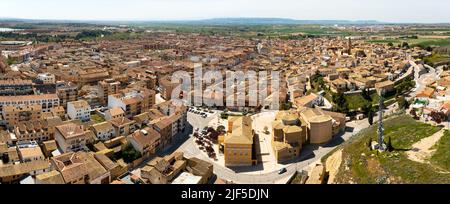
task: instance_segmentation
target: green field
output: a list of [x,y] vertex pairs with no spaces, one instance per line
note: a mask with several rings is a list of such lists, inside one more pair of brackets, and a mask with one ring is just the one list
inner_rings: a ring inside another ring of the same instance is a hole
[[[422,139],[432,135],[442,128],[418,122],[406,115],[399,115],[385,121],[385,131],[386,141],[391,138],[394,151],[383,153],[379,153],[376,151],[370,151],[368,144],[370,138],[375,142],[377,137],[377,128],[375,125],[363,131],[343,145],[343,160],[335,180],[339,183],[361,183],[365,184],[386,183],[450,183],[450,174],[444,173],[432,165],[428,164],[415,162],[408,159],[405,152],[411,149],[412,145]],[[444,168],[448,164],[449,146],[448,134],[444,139],[437,147],[438,150],[431,160],[440,165]]]
[[91,120],[95,122],[96,123],[101,123],[106,121],[102,116],[97,113],[91,115]]
[[426,63],[434,67],[437,65],[448,64],[450,64],[450,55],[445,55],[434,53],[433,55],[424,59],[425,63]]
[[404,42],[408,43],[411,46],[419,46],[423,47],[434,46],[439,46],[437,47],[444,46],[449,46],[450,44],[450,37],[448,38],[441,39],[433,38],[428,38],[408,39],[392,39],[372,40],[368,40],[367,42],[371,43],[384,44],[392,43],[396,46],[403,43]]
[[[349,109],[352,110],[357,110],[365,105],[367,102],[362,96],[361,94],[356,94],[358,95],[353,95],[345,96],[346,99],[349,105]],[[377,105],[379,102],[380,96],[375,92],[371,94],[372,102],[373,105]]]
[[434,148],[436,151],[431,158],[430,161],[434,164],[446,170],[446,171],[450,171],[450,152],[449,154],[450,146],[450,132],[446,131],[444,135],[439,142]]

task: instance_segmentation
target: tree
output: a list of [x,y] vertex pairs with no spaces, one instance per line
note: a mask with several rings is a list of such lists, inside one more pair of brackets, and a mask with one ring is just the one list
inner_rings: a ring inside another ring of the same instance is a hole
[[269,129],[266,125],[264,128],[264,133],[267,134],[269,133]]
[[415,108],[414,110],[413,108],[410,112],[411,116],[416,120],[420,119],[419,118],[417,115]]
[[442,123],[442,121],[444,121],[446,117],[446,116],[443,112],[439,112],[433,111],[430,115],[433,121],[434,121],[438,124]]
[[321,75],[319,70],[317,70],[315,74],[310,77],[310,82],[313,87],[317,89],[318,87],[323,88],[325,85],[325,83],[323,79],[323,76]]
[[337,94],[333,94],[332,98],[334,103],[335,103],[335,108],[334,106],[335,111],[343,113],[348,113],[349,111],[347,99],[345,97],[343,93],[339,93]]
[[7,64],[10,65],[16,64],[17,62],[13,59],[9,57],[7,59]]
[[211,127],[207,129],[208,134],[210,139],[214,141],[217,141],[220,134],[221,133],[217,131],[213,128]]
[[409,102],[404,98],[406,97],[401,96],[399,98],[398,96],[397,102],[400,110],[401,109],[405,109],[409,108]]
[[390,41],[387,45],[391,47],[393,47],[395,45],[391,42]]
[[368,117],[368,121],[371,126],[372,126],[374,121],[373,122],[374,114],[372,110],[370,111],[369,112]]
[[387,151],[392,152],[394,149],[392,143],[390,135],[388,138],[387,149]]
[[371,95],[370,94],[370,90],[368,88],[364,88],[362,91],[362,94],[361,94],[364,99],[370,102],[372,101]]
[[225,133],[225,128],[226,130],[225,126],[222,125],[217,128],[217,132],[221,133]]
[[401,46],[403,48],[409,49],[410,47],[408,43],[407,42],[403,42]]
[[141,154],[137,151],[134,148],[131,144],[132,143],[128,143],[123,146],[122,147],[122,157],[126,163],[130,163],[141,157]]
[[372,104],[371,102],[368,102],[364,103],[361,109],[362,109],[363,114],[367,116],[372,110],[373,109]]

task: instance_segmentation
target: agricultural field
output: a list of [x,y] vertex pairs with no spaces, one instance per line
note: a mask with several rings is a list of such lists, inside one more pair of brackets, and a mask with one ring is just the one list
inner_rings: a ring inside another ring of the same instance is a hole
[[420,46],[425,48],[430,46],[431,47],[436,46],[434,47],[449,46],[450,44],[450,36],[419,36],[417,39],[413,38],[399,39],[401,38],[388,39],[384,39],[368,40],[369,43],[387,44],[390,43],[394,44],[394,46],[396,46],[400,45],[405,42],[410,46]]

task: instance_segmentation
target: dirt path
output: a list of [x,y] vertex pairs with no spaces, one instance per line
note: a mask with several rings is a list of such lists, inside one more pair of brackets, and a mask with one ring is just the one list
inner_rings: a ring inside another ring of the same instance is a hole
[[442,138],[444,134],[444,130],[441,130],[431,136],[423,139],[413,145],[412,150],[408,151],[407,153],[408,157],[410,160],[422,163],[428,163],[426,160],[431,157],[435,150],[431,148]]
[[329,184],[333,184],[334,182],[334,180],[338,172],[342,162],[342,150],[338,150],[338,151],[334,153],[327,159],[326,164],[326,171],[328,171],[329,175],[328,185]]
[[427,159],[429,159],[433,154],[436,150],[432,149],[434,145],[440,141],[440,140],[444,135],[444,129],[443,129],[431,136],[423,139],[413,145],[412,150],[408,151],[407,153],[408,159],[414,161],[431,165],[437,169],[440,173],[444,173],[446,174],[450,173],[437,166],[431,164]]

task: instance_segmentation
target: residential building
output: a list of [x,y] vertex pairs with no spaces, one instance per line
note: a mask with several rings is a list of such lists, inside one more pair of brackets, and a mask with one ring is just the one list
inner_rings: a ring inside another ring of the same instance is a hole
[[120,82],[113,79],[105,79],[107,80],[100,81],[98,85],[99,85],[99,94],[100,102],[104,105],[108,105],[108,96],[111,95],[118,94],[120,89]]
[[48,140],[50,141],[46,141],[42,143],[42,150],[45,156],[47,157],[51,157],[54,155],[52,154],[55,150],[59,149],[58,148],[57,144],[55,140]]
[[100,153],[96,153],[95,155],[94,153],[94,158],[110,173],[111,179],[112,180],[113,180],[126,173],[128,169],[127,170],[126,166],[122,166],[113,161],[104,154]]
[[185,131],[187,123],[187,108],[183,105],[179,105],[175,104],[170,101],[169,101],[156,105],[155,104],[155,109],[150,109],[148,113],[149,119],[149,124],[147,124],[161,134],[161,143],[162,149],[166,147],[172,142],[174,137],[179,134]]
[[75,120],[81,120],[82,122],[86,122],[91,120],[91,108],[87,101],[82,100],[78,100],[80,101],[68,102],[67,107],[67,113],[70,119]]
[[53,107],[50,111],[52,114],[52,116],[60,117],[61,119],[65,120],[66,116],[64,115],[66,115],[66,111],[65,111],[64,107],[60,106],[56,107]]
[[15,138],[17,142],[28,141],[35,141],[39,143],[41,143],[50,140],[54,137],[54,128],[53,123],[47,120],[38,120],[36,121],[24,121],[20,122],[15,126],[14,127],[13,133]]
[[312,93],[311,94],[295,99],[295,105],[298,107],[308,107],[313,108],[313,107],[322,105],[324,101],[323,97],[319,95]]
[[213,164],[210,163],[195,157],[193,157],[188,159],[187,158],[187,162],[186,171],[192,174],[193,175],[201,177],[200,184],[207,184],[212,178],[214,174],[213,171]]
[[151,90],[147,89],[135,89],[131,90],[125,90],[121,93],[108,96],[108,108],[112,109],[118,107],[123,109],[127,118],[131,118],[136,115],[146,112],[151,106],[155,104],[155,92]]
[[41,120],[42,106],[37,104],[33,104],[35,105],[7,105],[3,107],[3,111],[2,113],[3,119],[6,123],[7,126],[12,127],[13,127],[17,125],[21,122],[31,122]]
[[34,161],[43,160],[45,159],[45,157],[40,147],[38,146],[33,146],[35,147],[18,148],[18,153],[22,163]]
[[93,67],[89,67],[91,68],[88,68],[78,71],[79,78],[78,82],[79,80],[80,85],[81,85],[92,84],[90,85],[98,84],[98,82],[106,79],[111,78],[107,69]]
[[168,184],[184,169],[187,164],[187,162],[179,158],[178,159],[172,158],[173,162],[169,161],[165,158],[157,157],[151,161],[144,167],[141,170],[141,177],[146,180],[151,184]]
[[58,171],[54,170],[49,172],[37,175],[35,180],[36,184],[65,184],[64,180],[62,176]]
[[107,120],[111,120],[119,118],[125,117],[125,112],[121,109],[123,108],[117,107],[113,107],[115,108],[108,109],[105,113],[105,119]]
[[172,126],[173,120],[167,117],[164,117],[159,119],[153,120],[150,123],[151,127],[158,132],[161,136],[161,148],[165,148],[171,144],[173,139],[173,131]]
[[137,131],[133,133],[127,137],[127,141],[131,143],[135,150],[139,151],[144,158],[145,157],[155,154],[158,149],[160,144],[161,136],[158,132],[150,128],[144,128],[143,130]]
[[97,161],[92,153],[88,152],[72,152],[51,158],[52,167],[61,174],[63,179],[66,184],[109,184],[111,181],[111,177],[109,172]]
[[65,153],[74,151],[74,152],[86,149],[86,145],[90,139],[88,133],[84,129],[83,125],[77,125],[73,123],[69,123],[61,125],[60,125],[56,127],[55,137],[55,141],[56,140],[60,150]]
[[104,122],[95,124],[91,126],[91,129],[96,136],[98,140],[104,141],[109,140],[115,137],[116,135],[115,129],[112,124],[108,121],[106,121]]
[[13,79],[8,79],[4,80],[0,80],[0,96],[10,96],[29,95],[34,94],[33,85],[33,84],[31,80]]
[[50,172],[51,170],[51,166],[49,162],[45,160],[36,160],[38,161],[33,161],[24,163],[14,164],[0,165],[0,183],[5,184],[16,184],[23,178],[28,175],[35,176],[46,172]]
[[114,127],[116,136],[126,136],[130,134],[136,130],[135,123],[134,121],[124,117],[123,118],[119,118],[113,119],[109,121],[112,125]]
[[182,152],[176,152],[163,158],[159,157],[156,158],[147,163],[147,165],[141,169],[141,177],[150,184],[184,184],[188,183],[190,184],[194,183],[199,184],[207,184],[213,176],[213,165],[205,161],[201,160],[197,158],[193,158],[189,159],[185,158]]
[[76,101],[78,97],[78,86],[72,83],[64,83],[58,82],[56,90],[57,96],[59,97],[61,106],[62,106],[65,108],[67,108],[67,103],[69,102]]
[[56,78],[54,74],[46,73],[40,73],[39,75],[38,73],[37,79],[41,81],[45,84],[55,84],[56,82]]
[[55,94],[44,94],[40,95],[35,95],[13,96],[0,96],[0,111],[3,115],[3,108],[6,106],[11,106],[30,105],[39,105],[42,107],[42,111],[45,112],[50,112],[51,108],[56,107],[60,105],[58,96]]
[[388,81],[380,82],[375,84],[375,88],[378,94],[381,95],[382,91],[383,91],[386,93],[384,94],[389,93],[391,93],[389,92],[395,91],[395,83],[393,81],[387,80]]
[[178,83],[173,83],[167,79],[162,79],[160,82],[161,93],[161,97],[162,97],[166,100],[171,100],[172,98],[172,93],[175,88],[180,84]]

